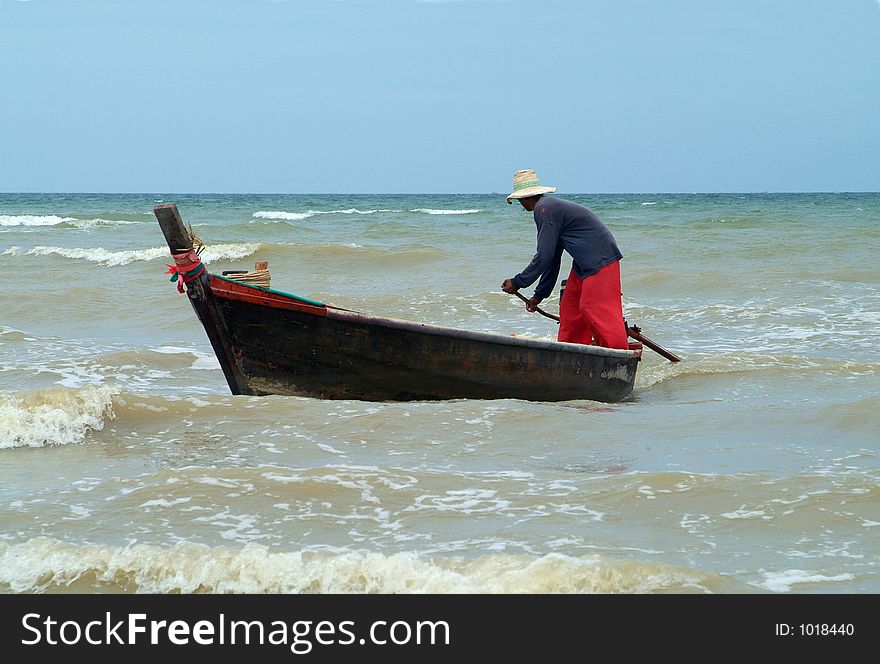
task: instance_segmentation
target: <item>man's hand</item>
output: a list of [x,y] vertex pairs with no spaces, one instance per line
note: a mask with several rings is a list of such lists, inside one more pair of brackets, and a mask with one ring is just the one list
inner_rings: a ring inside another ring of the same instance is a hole
[[519,289],[515,286],[512,279],[505,279],[500,288],[506,293],[513,294],[517,293]]
[[536,312],[540,301],[534,297],[531,297],[525,304],[526,310],[532,313]]

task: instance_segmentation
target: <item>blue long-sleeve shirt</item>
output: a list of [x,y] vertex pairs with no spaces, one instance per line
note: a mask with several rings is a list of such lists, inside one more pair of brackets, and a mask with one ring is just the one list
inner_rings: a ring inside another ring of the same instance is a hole
[[544,299],[553,291],[558,277],[563,249],[573,257],[573,268],[578,277],[583,279],[597,272],[603,267],[622,258],[621,254],[612,234],[596,215],[585,207],[570,201],[544,195],[537,203],[534,210],[534,217],[537,228],[537,252],[527,267],[513,278],[514,285],[521,289],[529,286],[540,276],[534,295],[539,301]]

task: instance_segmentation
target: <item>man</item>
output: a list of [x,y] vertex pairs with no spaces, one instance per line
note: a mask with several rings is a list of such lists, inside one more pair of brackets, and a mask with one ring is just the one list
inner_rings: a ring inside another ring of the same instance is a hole
[[573,202],[543,195],[557,191],[554,187],[542,186],[534,170],[518,170],[513,177],[514,191],[507,198],[508,205],[516,198],[525,210],[533,212],[537,230],[537,252],[527,267],[514,277],[502,282],[502,291],[512,294],[540,279],[533,296],[526,304],[527,311],[534,312],[540,302],[552,292],[557,281],[563,249],[573,257],[573,263],[560,305],[559,341],[596,345],[611,348],[628,349],[628,337],[622,313],[619,263],[622,256],[610,231],[593,212]]

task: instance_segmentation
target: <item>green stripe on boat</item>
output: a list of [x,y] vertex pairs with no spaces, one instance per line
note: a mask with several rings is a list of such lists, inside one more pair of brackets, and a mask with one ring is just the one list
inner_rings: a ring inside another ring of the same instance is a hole
[[222,280],[241,285],[243,285],[263,291],[284,296],[312,305],[320,307],[326,307],[326,304],[289,293],[265,287],[258,286],[250,284],[245,284],[223,276],[214,274],[212,272],[212,276]]

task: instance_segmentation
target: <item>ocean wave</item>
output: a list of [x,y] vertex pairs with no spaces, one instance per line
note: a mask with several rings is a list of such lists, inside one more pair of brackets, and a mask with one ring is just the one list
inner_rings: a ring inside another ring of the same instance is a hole
[[[104,368],[107,374],[111,374],[115,371],[137,369],[141,377],[149,377],[150,373],[184,370],[214,370],[220,368],[214,353],[171,346],[163,346],[155,348],[131,348],[123,350],[114,350],[105,354],[89,356],[86,360],[95,368]],[[117,372],[116,377],[121,376]]]
[[316,259],[345,256],[370,260],[415,261],[422,261],[442,258],[450,256],[449,252],[430,246],[411,245],[405,247],[391,248],[372,246],[367,246],[356,243],[340,244],[288,245],[284,248],[293,253],[304,254]]
[[11,246],[2,252],[0,255],[18,256],[20,249],[19,246]]
[[0,395],[0,448],[29,447],[43,447],[47,445],[63,445],[82,442],[91,430],[102,430],[106,419],[115,417],[112,410],[114,390],[105,386],[88,386],[78,389],[58,387],[35,391],[21,396]]
[[8,227],[19,226],[52,226],[77,221],[77,218],[67,217],[62,217],[55,215],[0,215],[0,226]]
[[188,357],[186,359],[192,358],[191,370],[214,370],[220,367],[216,357],[213,353],[209,353],[192,349],[170,346],[163,346],[150,349],[153,352],[166,355],[183,355]]
[[419,208],[411,210],[411,212],[418,212],[433,215],[460,215],[473,214],[481,212],[483,211],[480,209],[453,209],[449,210],[445,209]]
[[775,592],[790,592],[793,585],[813,584],[830,582],[845,581],[852,581],[855,577],[851,574],[847,573],[830,576],[802,570],[794,569],[778,572],[765,572],[763,581],[754,585]]
[[91,228],[107,226],[128,225],[138,224],[139,222],[128,220],[115,220],[100,218],[92,218],[88,219],[76,219],[66,221],[66,224],[79,228],[87,229]]
[[[761,372],[765,377],[777,373],[781,376],[796,374],[813,374],[817,375],[838,374],[843,376],[864,375],[875,375],[880,373],[880,364],[825,358],[814,358],[790,355],[770,355],[750,353],[729,354],[725,353],[689,353],[684,358],[684,362],[675,364],[664,362],[654,365],[647,365],[638,373],[636,386],[643,389],[663,382],[680,379],[754,373]],[[650,351],[645,349],[646,355]]]
[[[147,261],[162,258],[169,258],[169,249],[161,247],[139,250],[123,250],[113,251],[101,247],[89,248],[67,248],[52,246],[37,246],[28,251],[27,255],[46,256],[55,255],[65,258],[77,260],[83,260],[109,266],[117,266],[124,265],[137,261]],[[203,262],[207,264],[221,260],[234,260],[243,258],[252,254],[261,248],[261,243],[243,243],[237,244],[214,245],[206,248],[200,256]]]
[[[839,433],[856,431],[868,434],[880,430],[880,396],[872,395],[861,399],[828,405],[816,410],[810,419],[816,424],[834,427]],[[857,375],[856,371],[851,375]]]
[[292,213],[281,211],[258,211],[251,216],[256,219],[263,219],[285,221],[297,221],[309,218],[316,214],[312,211],[300,213]]
[[269,211],[258,211],[251,216],[255,219],[263,219],[275,221],[296,221],[303,220],[318,215],[344,214],[347,215],[353,214],[366,215],[374,214],[380,212],[399,212],[399,210],[381,209],[361,210],[354,208],[348,208],[348,209],[332,210],[323,211],[319,210],[310,210],[303,212]]
[[202,394],[201,398],[189,393],[185,397],[164,395],[160,396],[150,396],[142,393],[122,392],[114,397],[113,404],[116,426],[122,429],[128,427],[136,431],[145,426],[153,424],[159,425],[170,420],[191,417],[198,412],[199,417],[220,419],[227,414],[230,407],[237,407],[236,403],[228,398]]
[[208,246],[200,255],[201,260],[207,264],[222,260],[236,260],[246,257],[255,253],[263,247],[262,243],[239,243],[235,244],[225,244]]
[[0,215],[0,227],[14,227],[21,226],[30,227],[67,225],[79,228],[93,228],[99,226],[105,226],[135,224],[135,221],[123,220],[112,220],[101,218],[92,218],[84,219],[73,217],[64,217],[57,215]]
[[167,248],[160,247],[142,250],[128,250],[114,251],[105,249],[101,247],[93,248],[65,248],[53,246],[37,246],[28,251],[27,255],[42,256],[56,255],[65,258],[77,260],[84,260],[108,266],[114,266],[125,265],[135,261],[152,260],[169,255]]
[[31,335],[21,330],[20,330],[2,325],[0,325],[0,336],[7,337],[6,341],[15,340],[27,340],[31,339]]
[[248,544],[240,548],[216,547],[184,542],[167,547],[139,544],[124,547],[90,544],[73,544],[41,536],[19,544],[0,543],[0,584],[13,592],[94,591],[153,593],[397,593],[402,594],[439,593],[639,593],[674,590],[704,591],[714,577],[693,570],[661,564],[619,560],[598,556],[573,557],[557,554],[539,556],[494,554],[472,559],[426,557],[413,552],[390,554],[365,551],[320,552],[271,550],[264,545]]

